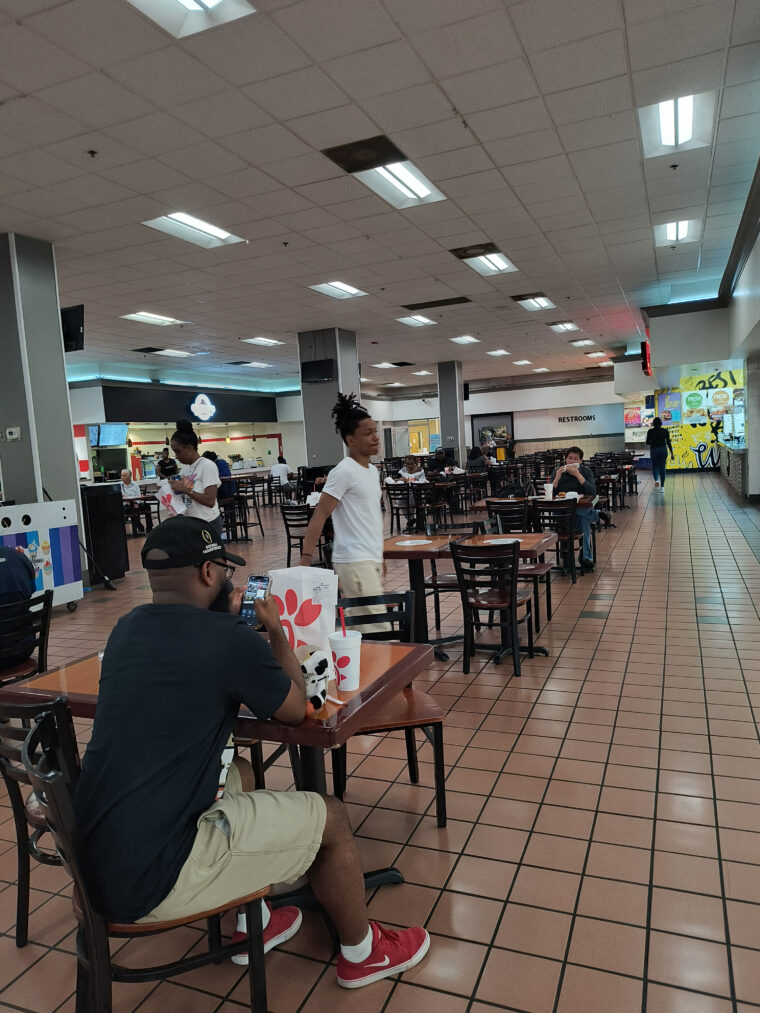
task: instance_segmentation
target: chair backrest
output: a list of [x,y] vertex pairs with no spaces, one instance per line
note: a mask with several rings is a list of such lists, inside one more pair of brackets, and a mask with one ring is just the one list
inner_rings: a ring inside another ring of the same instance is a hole
[[304,529],[308,526],[311,515],[308,505],[304,504],[281,504],[280,508],[287,534],[290,534],[291,529]]
[[519,544],[515,542],[511,544],[468,546],[459,541],[451,543],[451,551],[463,602],[466,606],[472,598],[476,598],[486,592],[496,592],[500,595],[508,596],[510,601],[515,602],[516,598],[519,561]]
[[501,520],[502,531],[527,531],[528,500],[520,500],[510,503],[487,500],[486,504],[489,517],[494,517],[498,516]]
[[577,500],[571,499],[569,500],[537,501],[534,503],[535,515],[538,521],[538,526],[541,531],[548,529],[554,531],[562,538],[571,537],[575,531],[575,516],[577,505]]
[[68,730],[58,722],[54,711],[48,710],[39,717],[23,743],[21,753],[23,765],[64,867],[74,882],[77,918],[85,934],[87,956],[90,961],[103,960],[110,961],[105,920],[93,909],[74,845],[77,833],[70,786],[65,775],[62,757],[72,746],[64,744]]
[[28,734],[31,723],[44,713],[50,712],[58,728],[61,745],[60,765],[67,783],[74,785],[80,774],[80,762],[70,709],[64,696],[54,700],[25,705],[0,702],[0,769],[10,790],[10,783],[29,785],[29,780],[21,758],[22,745]]
[[407,508],[411,497],[410,490],[410,486],[406,484],[402,486],[396,485],[386,485],[386,489],[390,503],[393,508]]
[[476,521],[472,521],[468,523],[440,523],[428,522],[425,529],[427,537],[448,533],[457,533],[462,537],[478,534],[480,530],[480,522]]
[[10,667],[19,656],[28,656],[37,648],[37,669],[43,672],[47,666],[47,651],[53,596],[53,590],[47,590],[20,602],[0,605],[0,678],[4,667]]
[[[344,609],[344,620],[346,627],[379,625],[391,623],[394,629],[362,633],[363,639],[382,641],[399,641],[409,644],[413,639],[414,619],[414,591],[378,595],[339,599],[336,607]],[[384,604],[388,609],[384,612],[362,612],[360,609]],[[352,615],[345,614],[345,609],[352,609]]]

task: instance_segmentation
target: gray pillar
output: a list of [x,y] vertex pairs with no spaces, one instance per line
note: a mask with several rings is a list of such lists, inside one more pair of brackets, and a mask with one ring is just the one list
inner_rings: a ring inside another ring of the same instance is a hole
[[441,434],[441,445],[444,450],[453,448],[459,465],[463,467],[466,459],[466,446],[464,422],[464,410],[462,368],[461,361],[448,361],[437,363],[437,374],[440,420]]
[[[4,497],[15,500],[18,504],[43,502],[43,486],[53,499],[79,501],[79,486],[64,360],[56,271],[52,245],[42,241],[10,233],[0,235],[0,346],[2,350],[2,368],[0,372],[0,464]],[[6,431],[10,427],[20,429],[20,440],[8,441]]]
[[307,462],[307,466],[335,465],[344,457],[345,447],[340,435],[336,433],[330,413],[339,393],[361,395],[356,333],[338,328],[328,328],[319,330],[298,333],[299,364],[323,360],[333,360],[332,380],[316,383],[302,383],[302,395]]
[[745,365],[745,435],[747,478],[747,496],[760,496],[760,355],[747,358]]

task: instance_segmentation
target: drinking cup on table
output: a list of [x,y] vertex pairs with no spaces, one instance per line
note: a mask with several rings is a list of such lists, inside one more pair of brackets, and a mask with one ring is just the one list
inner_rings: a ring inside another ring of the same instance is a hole
[[544,492],[546,500],[551,500],[553,497],[553,488],[554,488],[552,483],[544,483]]
[[361,633],[355,630],[346,630],[345,636],[341,630],[329,635],[329,642],[336,674],[337,691],[348,692],[359,690],[360,678]]

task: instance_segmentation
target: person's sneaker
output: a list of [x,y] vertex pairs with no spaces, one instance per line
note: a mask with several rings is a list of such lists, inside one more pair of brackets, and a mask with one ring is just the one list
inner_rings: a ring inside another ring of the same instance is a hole
[[372,950],[368,958],[360,963],[352,963],[339,954],[337,962],[337,983],[344,988],[358,988],[412,968],[423,959],[429,949],[430,939],[426,930],[420,926],[397,931],[386,928],[375,922],[371,922],[372,934]]
[[658,480],[654,484],[654,488],[657,489],[661,488],[660,487],[660,484]]
[[[266,902],[270,915],[269,922],[263,932],[264,948],[265,954],[278,945],[292,938],[300,928],[302,923],[302,914],[299,908],[290,906],[274,909]],[[232,963],[247,967],[249,961],[248,953],[244,952],[231,956]],[[236,943],[246,941],[247,933],[235,930],[232,935],[231,942]]]

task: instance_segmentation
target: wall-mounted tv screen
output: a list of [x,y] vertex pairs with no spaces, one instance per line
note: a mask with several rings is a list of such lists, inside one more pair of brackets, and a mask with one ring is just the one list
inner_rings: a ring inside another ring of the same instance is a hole
[[100,429],[99,425],[89,425],[88,430],[89,442],[91,447],[99,447],[99,431]]
[[84,335],[83,331],[84,315],[84,305],[80,305],[61,309],[61,321],[64,349],[66,353],[83,350],[84,346]]
[[106,423],[100,425],[99,440],[99,446],[118,446],[125,445],[127,440],[128,423]]
[[303,362],[301,365],[301,378],[303,383],[321,383],[330,381],[334,379],[334,359],[329,359],[317,360],[309,362]]

